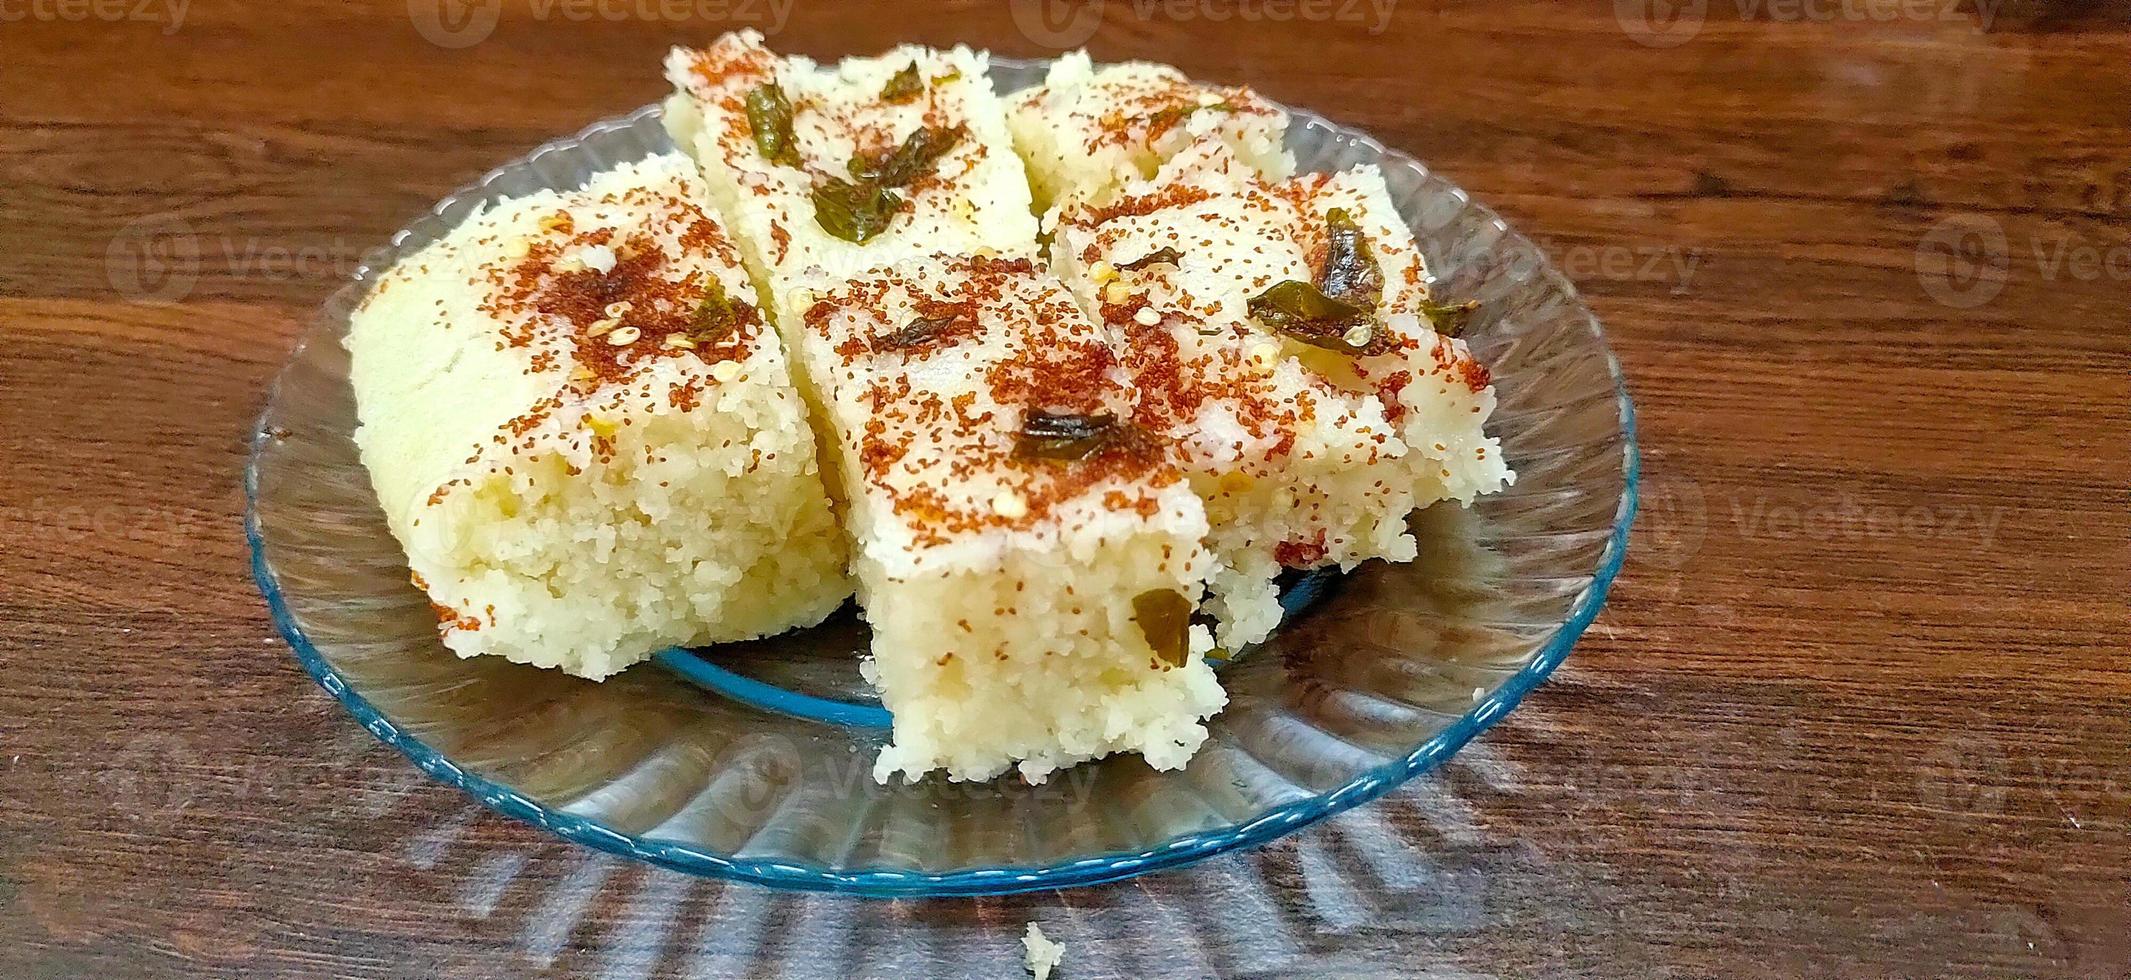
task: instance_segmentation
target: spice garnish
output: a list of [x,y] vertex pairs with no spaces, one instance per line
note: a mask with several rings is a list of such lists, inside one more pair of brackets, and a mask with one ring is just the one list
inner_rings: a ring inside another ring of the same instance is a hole
[[903,202],[895,193],[872,181],[850,182],[828,176],[815,186],[811,194],[819,226],[835,237],[862,245],[882,231]]
[[884,155],[857,154],[851,160],[848,169],[854,179],[877,182],[888,187],[902,186],[924,174],[966,134],[966,127],[957,126],[947,129],[921,127],[910,134],[896,150]]
[[745,98],[745,110],[758,151],[770,162],[790,166],[800,165],[793,129],[793,108],[777,82],[768,82],[750,91]]
[[1030,410],[1024,414],[1020,431],[1017,436],[1015,454],[1020,457],[1067,461],[1083,460],[1106,446],[1121,434],[1122,429],[1113,413],[1087,415]]
[[712,276],[707,281],[706,292],[690,318],[686,333],[687,339],[696,345],[710,345],[727,338],[752,316],[754,309],[743,301],[735,301],[728,296],[719,280]]
[[1372,311],[1328,296],[1316,286],[1306,282],[1288,280],[1273,285],[1247,302],[1248,313],[1270,328],[1304,343],[1357,356],[1378,355],[1394,349],[1395,342],[1377,326]]
[[1133,599],[1134,617],[1147,641],[1157,657],[1170,666],[1181,668],[1186,664],[1189,653],[1189,630],[1193,605],[1183,593],[1173,589],[1153,589],[1141,593]]
[[1478,300],[1468,300],[1462,303],[1442,304],[1424,301],[1420,304],[1419,313],[1428,320],[1435,332],[1445,337],[1458,338],[1467,325],[1473,312],[1479,307]]
[[1183,105],[1166,107],[1142,117],[1148,124],[1150,129],[1160,130],[1179,122],[1194,113],[1202,110],[1228,112],[1236,112],[1236,107],[1230,101],[1224,100],[1218,102],[1201,105]]
[[910,101],[923,93],[926,87],[926,82],[919,70],[918,63],[914,59],[910,64],[890,78],[883,88],[881,96],[884,102],[899,103]]
[[904,201],[889,188],[905,185],[923,175],[966,134],[965,126],[944,129],[922,127],[912,132],[896,150],[882,155],[856,153],[847,166],[853,180],[822,177],[812,191],[818,225],[834,237],[862,245],[883,230]]
[[890,349],[903,349],[921,346],[937,340],[945,330],[954,324],[958,318],[952,312],[944,315],[916,317],[898,330],[872,338],[871,345],[875,350]]
[[1183,254],[1174,248],[1165,246],[1147,254],[1139,259],[1117,266],[1118,269],[1125,271],[1138,271],[1154,264],[1163,264],[1180,265]]
[[1326,214],[1328,249],[1317,280],[1328,297],[1366,308],[1373,308],[1381,299],[1383,284],[1381,268],[1374,258],[1365,235],[1345,209],[1332,207]]

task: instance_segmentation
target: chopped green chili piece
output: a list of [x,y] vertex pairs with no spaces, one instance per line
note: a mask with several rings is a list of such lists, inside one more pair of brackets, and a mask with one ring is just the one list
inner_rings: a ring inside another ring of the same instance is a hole
[[834,178],[824,178],[812,191],[817,223],[832,236],[861,245],[879,234],[903,203],[895,193],[873,182],[853,183]]
[[1471,316],[1479,305],[1478,300],[1468,300],[1461,303],[1441,304],[1425,301],[1420,305],[1420,313],[1427,320],[1434,331],[1443,336],[1453,338],[1459,337],[1468,324]]
[[1164,263],[1174,265],[1180,264],[1183,257],[1182,253],[1171,247],[1165,246],[1131,262],[1117,267],[1124,271],[1139,271],[1151,265]]
[[1116,417],[1108,413],[1086,415],[1029,410],[1024,416],[1015,449],[1016,456],[1063,461],[1080,461],[1100,450],[1118,436],[1121,428]]
[[745,110],[756,146],[766,160],[782,165],[798,166],[800,162],[793,132],[793,109],[779,85],[769,81],[749,92],[745,98]]
[[1328,247],[1318,281],[1324,294],[1331,298],[1366,308],[1373,308],[1382,299],[1383,275],[1363,232],[1344,208],[1333,208],[1327,213]]
[[899,103],[913,100],[925,91],[927,84],[914,59],[910,64],[890,78],[883,88],[881,96],[884,101],[891,103]]
[[708,289],[692,315],[686,332],[690,341],[698,345],[707,345],[726,339],[753,313],[752,306],[729,297],[718,280],[712,277],[708,282]]
[[1157,657],[1172,667],[1184,667],[1189,655],[1189,631],[1193,606],[1188,597],[1175,589],[1153,589],[1139,594],[1133,600],[1134,618]]
[[1391,351],[1396,344],[1379,326],[1368,309],[1329,297],[1311,283],[1289,280],[1275,284],[1248,301],[1247,307],[1250,314],[1271,329],[1310,345],[1354,355],[1374,355]]

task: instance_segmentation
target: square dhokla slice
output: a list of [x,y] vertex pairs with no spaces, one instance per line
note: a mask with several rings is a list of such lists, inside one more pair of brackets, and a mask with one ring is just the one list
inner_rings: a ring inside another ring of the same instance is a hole
[[1194,82],[1172,66],[1136,61],[1095,67],[1085,52],[1073,52],[1055,61],[1042,86],[1008,96],[1009,120],[1017,150],[1026,162],[1036,204],[1043,209],[1071,195],[1098,201],[1126,182],[1152,177],[1158,166],[1189,145],[1208,139],[1222,142],[1263,173],[1277,180],[1294,171],[1293,157],[1282,146],[1288,118],[1286,112],[1246,87],[1211,86]]
[[824,275],[809,287],[798,350],[817,386],[838,452],[860,597],[875,638],[867,671],[894,717],[893,742],[876,761],[875,778],[945,769],[954,780],[984,779],[1016,766],[1032,782],[1059,768],[1116,752],[1137,752],[1156,768],[1181,767],[1206,735],[1201,721],[1222,707],[1226,697],[1203,657],[1212,638],[1188,622],[1208,567],[1199,542],[1207,527],[1200,502],[1157,442],[1128,425],[1132,393],[1106,330],[1088,319],[1059,282],[1027,259],[940,256],[906,261],[841,281]]
[[598,680],[667,647],[753,638],[820,621],[849,594],[844,546],[816,467],[813,440],[777,334],[763,322],[734,244],[713,217],[692,163],[677,153],[615,167],[569,192],[546,191],[493,204],[386,272],[352,317],[347,342],[360,423],[355,438],[391,529],[405,548],[413,577],[436,609],[445,645],[463,657],[489,653]]
[[[1279,250],[1287,264],[1276,274],[1323,285],[1337,238],[1353,244],[1340,249],[1381,286],[1372,311],[1375,328],[1362,352],[1343,350],[1344,344],[1311,343],[1272,328],[1260,317],[1250,322],[1329,382],[1348,390],[1376,393],[1409,449],[1406,461],[1420,506],[1448,499],[1468,504],[1479,495],[1496,492],[1516,479],[1497,440],[1483,430],[1497,403],[1489,371],[1457,335],[1471,309],[1433,296],[1428,268],[1410,227],[1402,219],[1378,167],[1365,165],[1339,172],[1302,174],[1270,185],[1291,209],[1266,211],[1266,234],[1288,246]],[[1236,285],[1257,296],[1261,272]]]
[[[695,156],[761,281],[780,292],[808,266],[847,275],[907,258],[935,253],[1032,255],[1036,233],[1026,178],[1006,128],[1004,107],[991,88],[985,55],[960,46],[944,52],[907,44],[873,58],[850,58],[831,68],[769,50],[754,30],[723,35],[704,49],[675,48],[666,59],[667,75],[678,91],[666,104],[666,124],[678,144]],[[862,242],[851,240],[858,226],[879,218]]]
[[[1319,431],[1395,433],[1375,454],[1288,454],[1285,482],[1274,476],[1274,500],[1261,501],[1262,484],[1224,477],[1232,462],[1202,455],[1185,463],[1204,493],[1207,472],[1245,489],[1239,502],[1206,496],[1221,565],[1212,606],[1223,616],[1223,641],[1258,639],[1277,621],[1272,576],[1281,567],[1352,566],[1365,559],[1410,560],[1414,544],[1403,528],[1410,510],[1449,498],[1468,502],[1513,480],[1498,444],[1482,431],[1495,394],[1465,344],[1430,330],[1427,269],[1374,167],[1270,181],[1220,141],[1201,141],[1179,152],[1149,181],[1131,181],[1101,206],[1072,201],[1055,211],[1054,267],[1111,323],[1129,313],[1142,328],[1125,327],[1128,363],[1140,364],[1176,343],[1190,343],[1179,326],[1251,352],[1248,361],[1301,372],[1318,405],[1338,405],[1338,411],[1314,411]],[[1324,283],[1338,210],[1351,272],[1366,281],[1366,337],[1312,337],[1276,330],[1253,310],[1253,301],[1282,283]],[[1200,384],[1233,380],[1236,357],[1198,363]],[[1284,507],[1291,498],[1309,507]]]
[[[1288,279],[1310,280],[1326,249],[1323,221],[1308,209],[1321,205],[1376,206],[1349,176],[1270,182],[1220,141],[1201,141],[1179,152],[1152,180],[1127,182],[1104,202],[1070,201],[1057,208],[1053,265],[1089,307],[1121,332],[1142,402],[1137,420],[1148,429],[1177,432],[1178,459],[1205,498],[1219,567],[1208,606],[1221,622],[1220,639],[1229,646],[1261,640],[1280,619],[1274,578],[1282,568],[1349,567],[1373,557],[1402,562],[1415,556],[1405,519],[1417,505],[1500,486],[1500,451],[1479,432],[1492,397],[1484,390],[1485,373],[1454,343],[1417,332],[1376,356],[1358,358],[1299,343],[1269,330],[1252,316],[1251,298]],[[1416,302],[1426,296],[1409,234],[1403,254],[1386,249],[1384,271],[1403,283],[1386,302]],[[1435,371],[1416,384],[1415,361]],[[1427,437],[1425,448],[1410,443],[1415,433]]]

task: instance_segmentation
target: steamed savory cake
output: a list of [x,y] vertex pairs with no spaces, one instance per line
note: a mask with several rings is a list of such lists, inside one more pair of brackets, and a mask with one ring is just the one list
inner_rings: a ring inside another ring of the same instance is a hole
[[1189,620],[1208,566],[1200,547],[1207,525],[1199,501],[1156,437],[1129,425],[1133,395],[1107,332],[1084,316],[1058,281],[1025,258],[939,256],[909,260],[847,278],[822,273],[796,291],[812,297],[802,314],[798,353],[822,398],[825,424],[836,442],[862,604],[873,631],[872,660],[865,668],[894,716],[893,742],[876,761],[875,778],[943,769],[954,779],[984,779],[1014,767],[1031,782],[1058,768],[1119,751],[1139,752],[1155,768],[1181,767],[1206,736],[1201,720],[1221,708],[1226,696],[1203,658],[1213,641]]
[[815,265],[832,272],[855,272],[927,253],[1034,255],[1036,231],[1026,178],[1006,130],[1004,107],[991,88],[986,57],[961,46],[944,52],[907,44],[876,57],[847,59],[834,67],[769,51],[756,31],[727,33],[704,49],[673,49],[665,69],[677,92],[666,104],[666,123],[677,144],[695,156],[757,273],[772,287]]
[[1126,182],[1106,205],[1067,204],[1057,210],[1052,264],[1087,308],[1123,340],[1123,360],[1138,394],[1133,421],[1143,429],[1164,434],[1175,464],[1188,473],[1205,503],[1211,528],[1207,542],[1217,561],[1208,608],[1223,646],[1233,650],[1268,636],[1282,615],[1274,580],[1284,567],[1352,566],[1371,557],[1403,562],[1415,556],[1405,521],[1416,501],[1398,466],[1407,449],[1377,398],[1336,388],[1251,325],[1241,305],[1226,302],[1237,278],[1256,278],[1248,266],[1265,261],[1268,252],[1254,226],[1270,202],[1245,193],[1249,172],[1197,174],[1183,183],[1165,170],[1165,179]]
[[1291,173],[1295,163],[1283,145],[1287,113],[1245,87],[1218,87],[1193,82],[1172,66],[1143,62],[1130,62],[1096,67],[1083,50],[1061,56],[1048,71],[1044,85],[1010,96],[1009,122],[1016,149],[1026,163],[1036,204],[1043,209],[1070,195],[1099,201],[1125,182],[1152,177],[1157,167],[1184,148],[1210,141],[1225,144],[1259,172],[1277,180]]
[[[1178,151],[1151,179],[1126,181],[1099,198],[1069,196],[1046,218],[1054,234],[1051,262],[1089,307],[1124,335],[1147,426],[1178,431],[1178,460],[1205,499],[1212,529],[1208,542],[1219,561],[1210,604],[1224,646],[1262,640],[1280,620],[1275,579],[1283,568],[1351,567],[1370,557],[1403,562],[1416,556],[1405,518],[1418,506],[1498,489],[1509,476],[1498,446],[1481,431],[1494,399],[1485,373],[1459,344],[1422,326],[1416,314],[1429,308],[1424,269],[1373,168],[1271,181],[1222,140],[1200,140]],[[1281,299],[1322,298],[1329,288],[1350,302],[1351,315],[1332,327],[1286,322]]]
[[1376,394],[1410,449],[1405,461],[1419,506],[1452,499],[1464,505],[1515,482],[1498,440],[1485,434],[1484,425],[1497,405],[1491,374],[1457,335],[1471,310],[1468,305],[1440,301],[1431,294],[1427,269],[1411,230],[1400,217],[1378,168],[1366,165],[1335,173],[1306,173],[1271,185],[1293,208],[1280,215],[1270,237],[1292,249],[1285,276],[1322,275],[1338,237],[1354,244],[1348,252],[1374,269],[1378,284],[1365,299],[1347,296],[1368,311],[1377,325],[1365,351],[1357,353],[1299,339],[1298,334],[1269,328],[1263,315],[1251,322],[1335,386]]
[[734,243],[716,219],[690,162],[673,153],[618,167],[569,192],[548,191],[494,204],[384,274],[352,318],[347,343],[360,424],[354,435],[392,531],[405,547],[414,582],[431,597],[445,645],[462,656],[492,654],[597,680],[670,645],[735,641],[817,623],[849,594],[844,541],[823,490],[802,402],[792,389],[784,349],[763,318]]
[[1042,87],[1000,98],[981,52],[906,47],[829,66],[773,52],[745,30],[667,57],[666,126],[682,150],[598,174],[583,188],[497,203],[386,274],[350,321],[359,449],[448,647],[603,678],[664,647],[748,639],[818,622],[855,589],[874,636],[862,669],[895,719],[873,776],[1042,779],[1061,767],[1123,751],[1165,770],[1186,764],[1227,698],[1205,659],[1266,638],[1280,621],[1280,572],[1416,557],[1406,521],[1418,506],[1495,491],[1513,477],[1483,426],[1495,403],[1487,374],[1455,336],[1462,310],[1435,301],[1416,244],[1374,169],[1294,176],[1283,111],[1246,89],[1200,85],[1162,64],[1095,65],[1081,52],[1059,59]]
[[1204,588],[1204,508],[1152,438],[1128,426],[1133,397],[1108,334],[1079,310],[1060,282],[1035,264],[1037,230],[1026,178],[980,55],[907,46],[830,69],[771,52],[746,31],[669,57],[668,129],[695,154],[740,234],[791,347],[853,545],[860,600],[874,634],[866,671],[894,716],[893,741],[876,761],[876,779],[945,770],[952,779],[985,779],[1013,768],[1030,781],[1082,760],[1130,750],[1161,769],[1182,765],[1206,735],[1202,723],[1226,698],[1201,655],[1213,640],[1189,621]]

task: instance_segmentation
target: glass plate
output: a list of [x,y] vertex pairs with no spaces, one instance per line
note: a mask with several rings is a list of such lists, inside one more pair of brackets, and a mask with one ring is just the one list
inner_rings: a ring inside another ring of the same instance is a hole
[[[1441,504],[1412,519],[1422,557],[1409,565],[1366,564],[1347,576],[1308,578],[1289,591],[1290,617],[1267,642],[1223,671],[1230,702],[1189,767],[1158,773],[1131,755],[1081,765],[1033,787],[1011,777],[980,784],[875,785],[869,775],[885,716],[854,670],[866,631],[848,610],[815,630],[693,654],[675,650],[601,684],[488,658],[461,660],[440,646],[426,598],[412,587],[349,436],[356,420],[342,341],[348,314],[376,274],[367,266],[327,301],[273,387],[246,472],[247,527],[258,584],[304,668],[378,738],[493,809],[586,845],[693,873],[878,896],[1004,893],[1111,881],[1262,843],[1374,798],[1436,765],[1510,710],[1554,669],[1597,613],[1623,558],[1638,471],[1632,405],[1597,321],[1533,244],[1410,157],[1306,111],[1294,110],[1288,141],[1304,171],[1378,164],[1446,296],[1482,301],[1468,338],[1495,376],[1500,405],[1489,425],[1519,476],[1513,488],[1466,508]],[[379,267],[436,239],[486,201],[571,185],[612,164],[671,149],[655,105],[543,146],[452,195],[392,238]],[[1003,92],[1039,82],[1048,62],[993,59],[993,77]]]

